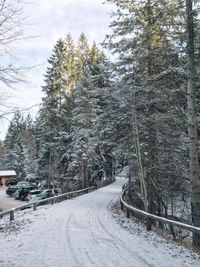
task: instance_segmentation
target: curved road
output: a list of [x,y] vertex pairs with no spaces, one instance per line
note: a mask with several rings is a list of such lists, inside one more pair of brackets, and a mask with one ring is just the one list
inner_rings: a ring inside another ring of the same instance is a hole
[[26,218],[32,222],[29,224],[25,223],[23,230],[11,236],[5,235],[3,239],[0,239],[1,252],[0,257],[0,267],[63,267],[180,267],[191,267],[190,262],[182,255],[173,257],[169,250],[165,251],[162,245],[154,246],[142,236],[130,234],[129,231],[121,227],[112,216],[108,207],[119,199],[122,184],[125,183],[125,179],[119,177],[114,184],[77,198],[59,203],[53,206],[43,207],[34,212],[26,214],[17,219],[17,223],[24,222]]

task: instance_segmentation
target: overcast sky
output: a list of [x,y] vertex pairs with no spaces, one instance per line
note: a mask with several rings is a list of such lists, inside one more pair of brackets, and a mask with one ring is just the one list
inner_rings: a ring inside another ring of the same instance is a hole
[[[27,73],[26,74],[26,79],[32,84],[20,84],[15,91],[10,90],[10,96],[7,102],[11,107],[28,108],[41,102],[42,93],[41,90],[41,86],[43,82],[43,74],[46,72],[47,60],[51,53],[54,45],[59,38],[64,38],[69,31],[75,41],[83,31],[85,33],[90,43],[95,42],[100,43],[104,40],[105,34],[109,32],[110,14],[112,10],[112,6],[108,4],[103,4],[101,0],[27,0],[24,5],[24,16],[26,17],[25,21],[24,32],[25,36],[36,36],[20,43],[17,54],[21,64],[27,66],[40,65]],[[6,131],[8,122],[5,119],[0,121],[1,126],[0,139],[2,139]],[[37,110],[37,106],[29,110],[34,115]]]

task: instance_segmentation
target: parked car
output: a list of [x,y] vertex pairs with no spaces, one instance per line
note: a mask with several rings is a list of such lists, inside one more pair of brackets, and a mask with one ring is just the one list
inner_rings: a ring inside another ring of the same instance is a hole
[[43,199],[49,198],[53,196],[52,190],[50,189],[44,189],[46,190],[42,190],[42,192],[38,194],[37,194],[31,198],[28,202],[29,203],[33,203]]
[[35,186],[35,188],[37,188],[39,183],[40,183],[40,180],[36,178],[32,177],[30,178],[28,178],[27,181],[28,182]]
[[6,193],[7,194],[11,196],[15,196],[13,197],[18,198],[19,191],[23,188],[25,188],[24,192],[29,190],[30,191],[34,189],[36,187],[28,182],[24,181],[21,181],[19,182],[15,185],[11,185],[7,188]]
[[35,189],[37,190],[33,190],[29,191],[28,196],[27,194],[27,199],[25,200],[29,201],[33,198],[39,194],[40,194],[44,191],[41,189]]
[[12,196],[16,197],[14,198],[16,199],[24,201],[27,200],[27,197],[30,191],[31,191],[31,187],[29,186],[26,186],[19,188]]
[[6,186],[13,185],[15,185],[20,181],[16,178],[12,178],[11,180],[6,183]]
[[10,196],[14,194],[19,188],[17,185],[12,185],[14,186],[9,186],[6,191],[6,194],[10,195]]
[[32,187],[34,186],[30,183],[26,181],[19,181],[17,184],[17,186],[21,187],[30,186],[28,187]]

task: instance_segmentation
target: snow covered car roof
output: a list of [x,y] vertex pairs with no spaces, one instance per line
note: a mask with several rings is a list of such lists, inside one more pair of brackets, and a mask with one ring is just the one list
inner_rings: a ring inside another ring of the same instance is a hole
[[6,171],[0,171],[0,177],[5,176],[16,176],[16,172],[13,170],[8,170]]

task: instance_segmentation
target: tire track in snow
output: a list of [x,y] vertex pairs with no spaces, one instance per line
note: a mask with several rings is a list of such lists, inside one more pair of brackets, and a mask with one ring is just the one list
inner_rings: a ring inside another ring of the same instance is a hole
[[[95,266],[97,266],[96,264],[102,263],[101,259],[100,262],[97,263],[95,260],[99,255],[98,256],[98,251],[95,247],[95,244],[93,242],[97,243],[96,242],[96,241],[91,234],[90,229],[89,231],[89,235],[91,235],[91,237],[89,241],[88,239],[87,246],[89,246],[85,248],[85,252],[87,256],[91,263],[95,264]],[[95,212],[94,208],[93,211],[91,208],[91,211],[88,218],[89,218],[88,225],[89,230],[90,228],[91,217],[92,219],[93,217]],[[91,238],[94,241],[92,242],[91,243]],[[92,261],[90,260],[91,258],[92,260]]]
[[[135,266],[137,265],[130,264],[130,260],[128,263],[128,261],[125,257],[121,255],[120,251],[122,250],[122,247],[125,247],[125,243],[116,237],[116,235],[112,234],[109,232],[104,224],[105,222],[105,215],[108,215],[108,211],[106,208],[106,206],[111,203],[108,201],[109,197],[101,196],[98,202],[93,208],[94,209],[93,214],[93,215],[90,219],[90,230],[93,237],[98,245],[98,253],[101,255],[100,260],[104,259],[104,261],[101,266]],[[134,263],[134,258],[133,261]]]
[[[123,259],[126,264],[127,265],[120,265],[121,267],[126,266],[131,267],[131,266],[135,267],[137,266],[141,266],[141,262],[142,263],[142,267],[159,267],[155,264],[153,264],[149,262],[141,256],[135,251],[131,250],[130,244],[129,242],[125,243],[122,239],[118,237],[117,232],[114,233],[112,229],[107,229],[111,222],[111,224],[116,223],[112,218],[113,217],[109,216],[109,220],[106,222],[104,217],[104,220],[102,220],[103,216],[102,211],[105,209],[100,209],[98,213],[97,212],[98,221],[104,231],[114,240],[115,240],[117,249],[118,249],[118,255]],[[108,202],[106,207],[105,210],[106,208],[108,213],[109,211],[110,213],[109,208],[113,202],[112,200]],[[132,258],[132,263],[130,263],[130,258]],[[129,259],[129,261],[126,260]],[[119,262],[118,265],[119,266]]]
[[[70,231],[70,224],[73,217],[74,216],[72,212],[66,222],[65,226],[66,232],[65,231],[66,235],[66,240],[67,242],[65,244],[65,250],[67,253],[66,252],[66,257],[67,261],[72,260],[69,258],[73,258],[73,261],[75,262],[69,262],[69,265],[67,266],[74,267],[79,267],[83,266],[78,259],[78,254],[75,247],[74,249],[73,246],[73,245],[71,237],[72,231]],[[70,256],[68,259],[67,255],[69,254],[67,250],[67,249],[70,250],[72,257]]]
[[[108,257],[109,259],[111,254],[116,255],[116,259],[112,260],[112,263],[116,266],[122,266],[122,267],[126,266],[130,267],[141,266],[141,262],[142,263],[142,267],[156,267],[158,266],[151,263],[150,263],[142,257],[136,252],[130,249],[130,243],[125,243],[122,239],[118,237],[117,232],[114,232],[113,229],[109,229],[109,225],[114,224],[112,223],[117,224],[116,223],[109,214],[110,212],[108,207],[113,203],[113,200],[111,200],[103,198],[103,200],[99,202],[98,210],[97,208],[95,213],[96,219],[96,224],[97,228],[96,231],[100,233],[100,232],[108,235],[107,241],[110,240],[110,244],[112,244],[112,246],[106,246],[106,249],[102,248]],[[106,219],[105,215],[107,215],[109,219]],[[108,203],[105,205],[103,204]]]
[[96,251],[95,251],[98,258],[98,260],[100,264],[100,266],[106,266],[104,267],[110,266],[108,267],[114,266],[112,267],[116,266],[116,262],[113,262],[113,261],[105,248],[105,247],[101,246],[103,241],[105,245],[105,239],[102,239],[104,238],[99,236],[103,234],[99,231],[97,221],[96,212],[94,211],[93,215],[90,219],[89,226],[90,233],[93,239],[94,241],[95,239],[95,247]]
[[[85,216],[83,217],[81,218],[77,217],[76,209],[74,207],[74,212],[72,212],[66,222],[65,227],[66,234],[65,251],[67,256],[66,257],[66,262],[68,263],[66,266],[80,267],[87,266],[85,267],[94,266],[96,267],[97,262],[95,260],[98,256],[93,248],[93,245],[91,241],[93,241],[88,234],[88,228],[89,222],[84,220]],[[89,211],[87,210],[86,209],[85,214],[89,219],[92,215],[93,211],[92,209],[91,211],[89,206]],[[80,239],[78,243],[77,241],[77,236],[79,233]],[[85,238],[85,240],[80,238],[82,233]],[[100,267],[104,265],[100,265],[99,267]],[[85,236],[85,232],[87,233]]]

